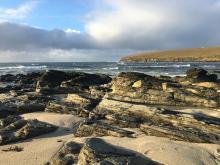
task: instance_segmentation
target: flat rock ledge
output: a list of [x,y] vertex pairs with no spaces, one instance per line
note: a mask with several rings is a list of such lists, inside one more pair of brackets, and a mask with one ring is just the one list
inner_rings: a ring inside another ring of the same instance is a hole
[[100,103],[96,108],[96,112],[100,115],[101,114],[107,118],[112,124],[124,126],[124,125],[128,126],[130,125],[135,126],[145,133],[147,135],[152,136],[167,137],[174,140],[179,140],[192,142],[203,143],[213,143],[220,144],[220,124],[218,119],[214,117],[213,118],[209,117],[205,118],[204,116],[200,116],[200,114],[188,114],[183,111],[175,111],[167,109],[160,108],[143,105],[129,103],[106,99],[103,99]]
[[133,134],[134,136],[134,132],[130,131],[114,126],[112,126],[107,123],[99,121],[92,121],[88,120],[90,121],[84,121],[80,123],[78,127],[74,133],[74,136],[77,137],[81,137],[98,136],[106,136],[123,137],[132,137]]

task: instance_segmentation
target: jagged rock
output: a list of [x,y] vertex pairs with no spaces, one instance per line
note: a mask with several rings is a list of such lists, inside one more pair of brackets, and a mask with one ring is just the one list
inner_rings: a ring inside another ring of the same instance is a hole
[[85,121],[81,123],[77,129],[74,133],[74,136],[79,137],[97,136],[107,136],[124,137],[133,137],[131,136],[135,133],[134,132],[123,129],[113,126],[110,125],[106,123],[98,121]]
[[0,120],[0,128],[3,128],[11,124],[12,123],[13,123],[21,119],[23,119],[19,116],[8,116],[8,117],[1,119]]
[[85,108],[83,109],[91,110],[97,105],[98,101],[94,99],[89,98],[78,94],[68,94],[67,98],[65,100],[66,102],[74,104],[79,106],[80,107]]
[[37,83],[37,86],[36,91],[45,94],[53,94],[77,92],[83,92],[84,90],[88,90],[90,86],[92,86],[104,84],[111,82],[111,78],[109,76],[101,74],[92,74],[77,72],[67,72],[67,73],[60,71],[51,70],[47,72],[46,72],[42,75],[40,79]]
[[64,87],[86,87],[93,86],[97,85],[106,84],[110,82],[111,82],[111,78],[109,76],[102,74],[91,74],[79,72],[72,72],[67,74],[71,77],[69,81],[66,81],[62,82],[61,86]]
[[206,81],[215,82],[217,81],[217,75],[213,74],[207,74],[207,71],[203,69],[199,68],[191,68],[193,69],[189,69],[186,73],[187,74],[186,78],[190,79],[193,82],[202,82]]
[[47,105],[45,109],[46,112],[51,112],[55,113],[68,114],[79,115],[82,110],[82,109],[79,108],[79,107],[72,104],[69,104],[64,102],[60,102],[54,101],[56,102],[50,101]]
[[[46,112],[52,112],[66,114],[71,114],[83,117],[88,117],[91,110],[95,107],[97,103],[96,100],[89,99],[82,97],[78,95],[73,94],[69,94],[67,98],[66,100],[66,98],[59,100],[50,101],[47,105],[45,109]],[[85,101],[86,100],[88,101]]]
[[111,88],[110,84],[104,84],[106,85],[96,86],[91,86],[89,89],[89,93],[91,96],[92,97],[98,99],[102,99],[105,95],[105,94],[110,92],[112,91]]
[[0,130],[0,145],[7,144],[12,142],[16,142],[22,140],[35,137],[43,134],[51,132],[56,130],[57,128],[56,126],[43,122],[36,120],[25,120],[21,119],[21,120],[16,121],[1,129]]
[[49,163],[48,161],[48,165],[69,165],[76,164],[78,160],[78,156],[82,147],[82,145],[78,143],[76,143],[72,141],[65,143],[63,147],[54,155],[50,161]]
[[217,107],[219,107],[220,103],[219,99],[220,95],[216,89],[200,88],[197,86],[189,85],[184,85],[175,81],[175,80],[171,79],[168,81],[162,78],[149,76],[141,73],[137,73],[133,72],[133,73],[127,72],[129,73],[122,73],[112,80],[112,92],[107,94],[105,97],[114,100],[136,103],[147,104],[165,105],[186,106],[190,105],[194,106]]
[[97,138],[91,138],[87,140],[79,154],[79,164],[84,165],[92,164],[109,165],[125,165],[123,164],[132,165],[158,165],[159,163],[142,156],[140,156],[133,152],[125,149],[119,148],[110,144],[106,143],[104,140]]
[[9,83],[13,83],[10,85],[9,85],[6,87],[5,88],[7,91],[12,90],[30,91],[34,90],[37,81],[41,75],[41,73],[33,72],[25,75],[24,74],[20,74],[14,75],[8,74],[0,76],[0,81]]
[[146,133],[147,135],[160,136],[181,140],[193,142],[197,142],[218,143],[219,145],[220,139],[220,123],[214,118],[201,116],[194,114],[189,115],[184,114],[184,111],[180,112],[175,111],[167,109],[163,109],[149,106],[131,103],[127,103],[114,100],[104,99],[99,104],[96,108],[98,114],[102,114],[108,117],[109,115],[116,114],[126,114],[133,118],[135,117],[136,119],[140,118],[145,125],[141,125],[140,129]]
[[48,87],[56,87],[60,85],[62,81],[68,80],[69,78],[69,77],[65,72],[53,70],[51,70],[44,72],[44,73],[40,78],[40,79],[37,83],[37,88]]

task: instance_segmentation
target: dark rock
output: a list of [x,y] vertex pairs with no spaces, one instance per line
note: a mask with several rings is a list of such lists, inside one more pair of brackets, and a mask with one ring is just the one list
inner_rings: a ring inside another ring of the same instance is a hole
[[17,111],[17,106],[15,104],[5,103],[1,103],[0,101],[0,118],[4,118],[10,115],[15,115]]
[[23,151],[23,147],[16,146],[12,146],[6,149],[2,149],[2,151],[7,152],[19,152]]
[[104,84],[111,82],[111,78],[109,76],[100,74],[91,74],[79,72],[69,72],[65,73],[60,71],[51,70],[47,72],[46,72],[42,75],[40,79],[37,83],[37,92],[40,92],[44,94],[59,94],[64,93],[79,92],[88,91],[90,86],[92,86]]
[[1,75],[0,77],[0,81],[5,82],[13,82],[13,81],[15,78],[15,76],[11,74],[4,74],[6,75]]
[[29,113],[35,112],[44,111],[45,107],[45,105],[41,104],[31,103],[33,104],[27,104],[19,105],[17,108],[17,112],[18,114]]
[[203,69],[199,68],[193,68],[191,69],[186,72],[187,76],[186,77],[190,79],[194,82],[205,82],[203,81],[216,82],[217,80],[217,75],[213,74],[207,74],[207,71]]
[[64,81],[68,80],[70,78],[65,72],[53,70],[49,70],[49,71],[44,72],[37,83],[37,89],[46,88],[48,89],[60,86],[61,82]]
[[110,83],[112,79],[108,76],[103,74],[91,74],[79,72],[72,72],[67,74],[71,77],[69,81],[63,82],[61,86],[66,87],[74,87],[76,86],[85,87],[98,85]]
[[0,128],[3,128],[11,124],[12,123],[13,123],[21,119],[23,119],[19,116],[9,116],[3,119],[0,119]]

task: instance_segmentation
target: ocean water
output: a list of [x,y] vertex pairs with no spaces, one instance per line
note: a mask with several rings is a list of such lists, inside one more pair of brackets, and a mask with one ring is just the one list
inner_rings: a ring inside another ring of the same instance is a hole
[[220,62],[213,63],[207,62],[190,62],[192,63],[186,62],[160,62],[138,63],[134,63],[112,62],[68,62],[62,63],[59,62],[55,63],[0,63],[0,75],[7,74],[16,74],[20,73],[22,74],[26,74],[30,72],[35,72],[54,69],[52,70],[71,71],[77,71],[91,73],[102,73],[111,75],[115,75],[121,72],[140,72],[145,73],[151,75],[160,75],[175,76],[179,75],[180,76],[184,75],[187,70],[193,67],[200,67],[213,72],[220,73]]

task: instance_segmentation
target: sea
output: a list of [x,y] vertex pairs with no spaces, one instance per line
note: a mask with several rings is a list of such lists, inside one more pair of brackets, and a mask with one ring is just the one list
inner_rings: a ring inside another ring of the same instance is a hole
[[140,63],[133,62],[135,63],[113,62],[51,62],[49,63],[0,63],[0,75],[9,74],[26,74],[32,72],[36,72],[48,70],[74,71],[92,73],[100,73],[107,74],[112,76],[116,75],[121,72],[138,72],[145,73],[149,75],[157,76],[161,75],[172,76],[184,76],[187,70],[191,68],[196,67],[203,68],[211,72],[215,73],[220,74],[220,62],[149,62],[145,63],[139,62]]

